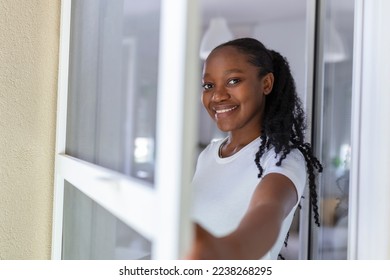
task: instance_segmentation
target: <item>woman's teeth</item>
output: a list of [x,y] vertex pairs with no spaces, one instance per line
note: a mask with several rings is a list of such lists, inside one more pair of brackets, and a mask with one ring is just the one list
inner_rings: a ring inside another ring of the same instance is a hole
[[224,113],[231,111],[237,108],[237,106],[234,106],[234,107],[223,109],[216,109],[215,111],[217,114]]

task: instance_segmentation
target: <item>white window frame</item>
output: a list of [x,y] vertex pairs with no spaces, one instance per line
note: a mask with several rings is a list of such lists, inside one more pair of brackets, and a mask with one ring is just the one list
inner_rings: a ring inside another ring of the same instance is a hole
[[[177,259],[182,257],[191,239],[190,203],[191,193],[190,183],[193,172],[196,153],[197,104],[198,102],[199,60],[197,56],[199,11],[198,2],[189,0],[175,1],[175,8],[172,10],[172,0],[161,0],[161,16],[159,76],[157,115],[157,139],[156,172],[154,188],[148,183],[73,157],[65,154],[68,86],[70,30],[71,18],[71,0],[62,0],[61,5],[60,50],[58,88],[57,121],[55,160],[55,175],[52,242],[52,259],[61,259],[62,251],[63,214],[64,200],[64,181],[66,180],[93,200],[105,208],[115,216],[147,238],[152,242],[152,259]],[[129,213],[143,213],[133,216]]]
[[352,138],[351,179],[350,186],[348,259],[390,259],[390,221],[389,217],[390,211],[390,174],[389,170],[390,162],[390,131],[386,122],[390,119],[390,85],[388,81],[390,72],[389,59],[390,37],[386,28],[390,23],[388,15],[390,8],[390,2],[385,0],[370,1],[364,0],[355,0],[355,18],[353,66],[352,131]]

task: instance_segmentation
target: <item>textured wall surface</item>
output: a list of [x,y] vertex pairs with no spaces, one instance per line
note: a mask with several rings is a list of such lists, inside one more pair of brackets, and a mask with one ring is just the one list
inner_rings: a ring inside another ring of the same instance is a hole
[[52,212],[53,178],[56,105],[58,54],[60,11],[60,0],[0,0],[0,259],[50,259]]

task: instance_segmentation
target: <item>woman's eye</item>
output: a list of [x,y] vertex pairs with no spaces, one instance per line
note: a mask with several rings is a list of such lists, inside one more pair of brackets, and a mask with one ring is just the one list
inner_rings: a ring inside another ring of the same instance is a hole
[[212,84],[206,83],[202,85],[202,86],[204,90],[208,90],[212,88],[213,87]]
[[228,81],[228,85],[233,85],[237,84],[240,80],[238,79],[231,79]]

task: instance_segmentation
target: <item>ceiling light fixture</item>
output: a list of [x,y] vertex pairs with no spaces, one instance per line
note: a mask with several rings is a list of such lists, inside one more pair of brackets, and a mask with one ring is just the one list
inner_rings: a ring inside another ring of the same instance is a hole
[[229,29],[227,23],[225,19],[221,17],[211,18],[209,26],[204,35],[201,41],[200,48],[200,58],[205,60],[213,49],[217,46],[225,42],[229,41],[233,39],[233,35]]
[[340,34],[333,23],[334,22],[330,22],[329,25],[326,26],[325,31],[325,42],[324,59],[325,63],[334,63],[343,61],[347,59],[348,55],[343,41]]

